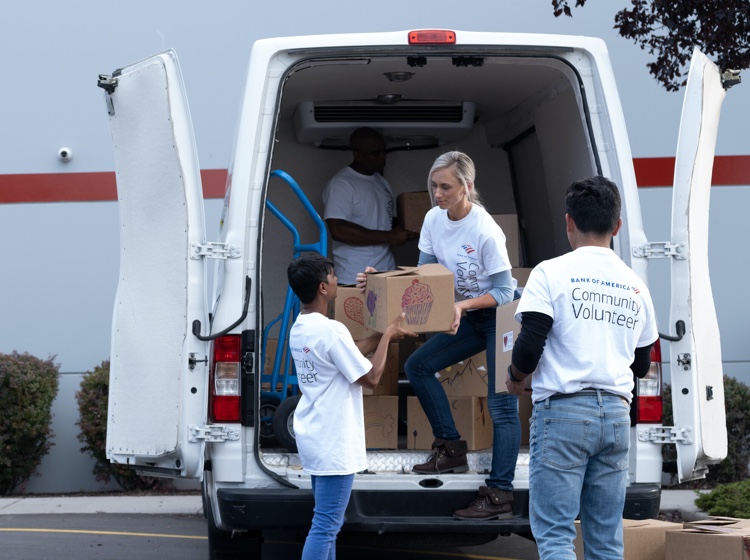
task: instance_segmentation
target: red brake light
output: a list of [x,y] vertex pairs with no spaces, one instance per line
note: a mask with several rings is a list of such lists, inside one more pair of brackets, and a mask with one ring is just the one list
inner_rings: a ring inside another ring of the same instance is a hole
[[660,341],[658,339],[651,350],[651,364],[649,371],[645,377],[636,380],[636,423],[661,423],[663,418],[662,378]]
[[210,391],[210,419],[215,422],[240,422],[240,385],[241,339],[239,335],[229,335],[220,337],[214,341],[213,350],[213,361],[209,385]]
[[409,44],[414,45],[428,45],[451,44],[456,44],[456,37],[455,32],[447,30],[416,30],[409,32]]

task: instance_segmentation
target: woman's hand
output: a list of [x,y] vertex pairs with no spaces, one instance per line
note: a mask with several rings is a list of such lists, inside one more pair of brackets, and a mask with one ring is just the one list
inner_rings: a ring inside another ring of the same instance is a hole
[[364,272],[357,273],[356,280],[356,286],[360,291],[360,292],[364,293],[367,283],[367,273],[376,272],[378,271],[372,267],[367,266]]
[[402,327],[402,324],[405,318],[405,313],[402,312],[399,317],[398,317],[387,327],[385,335],[392,341],[397,341],[407,337],[417,337],[417,334],[407,330]]
[[459,327],[461,319],[463,313],[463,309],[457,302],[454,306],[454,319],[451,325],[451,329],[448,334],[455,335]]

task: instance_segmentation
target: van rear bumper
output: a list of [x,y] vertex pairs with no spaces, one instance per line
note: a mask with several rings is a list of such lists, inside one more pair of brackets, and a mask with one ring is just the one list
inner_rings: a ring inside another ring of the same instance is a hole
[[[476,496],[476,491],[452,491],[418,492],[354,490],[348,507],[343,530],[362,532],[393,533],[476,533],[489,534],[530,533],[527,490],[514,491],[514,518],[507,520],[475,521],[467,522],[452,518],[453,511],[467,506]],[[217,496],[222,528],[229,530],[309,528],[313,513],[313,497],[311,491],[287,488],[261,489],[225,489],[218,489]],[[633,519],[657,518],[659,511],[661,492],[659,484],[636,484],[628,487],[623,517]]]

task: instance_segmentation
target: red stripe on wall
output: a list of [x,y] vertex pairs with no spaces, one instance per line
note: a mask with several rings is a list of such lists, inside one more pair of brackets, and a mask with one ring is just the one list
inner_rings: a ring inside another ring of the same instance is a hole
[[[107,201],[117,200],[115,172],[89,172],[84,173],[22,174],[0,175],[0,203],[72,202]],[[204,198],[223,198],[225,192],[227,169],[201,170],[201,178]]]
[[[112,201],[117,199],[115,174],[111,172],[90,172],[86,173],[21,174],[0,175],[0,203],[71,202]],[[674,172],[674,158],[634,158],[634,166],[638,187],[658,187],[671,186]],[[715,186],[750,185],[750,155],[743,156],[715,156],[712,183]],[[204,198],[223,198],[228,171],[224,169],[201,170]]]
[[[659,158],[633,158],[637,184],[640,188],[647,187],[656,187],[671,186],[673,181],[675,158],[671,157],[663,157]],[[712,179],[712,186],[750,185],[750,156],[715,156]]]

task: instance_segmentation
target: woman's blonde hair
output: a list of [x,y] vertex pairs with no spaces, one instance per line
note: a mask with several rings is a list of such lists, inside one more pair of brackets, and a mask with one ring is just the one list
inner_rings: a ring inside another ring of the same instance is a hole
[[469,156],[464,153],[457,151],[451,151],[443,154],[436,159],[429,172],[427,186],[432,205],[435,206],[434,194],[431,185],[431,177],[435,171],[450,168],[452,168],[454,175],[463,186],[467,197],[470,202],[479,206],[483,206],[478,192],[474,183],[476,172],[474,163]]

